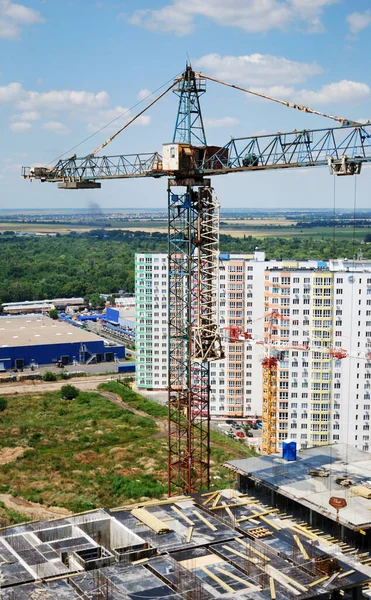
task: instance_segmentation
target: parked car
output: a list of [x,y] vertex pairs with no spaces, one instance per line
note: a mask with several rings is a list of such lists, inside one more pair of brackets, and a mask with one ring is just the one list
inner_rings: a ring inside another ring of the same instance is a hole
[[229,425],[237,424],[236,423],[235,421],[230,419],[226,419],[225,423]]
[[241,431],[237,431],[236,434],[237,437],[240,438],[244,438],[245,436],[245,434]]
[[247,433],[247,437],[251,438],[254,437],[252,431],[248,431]]

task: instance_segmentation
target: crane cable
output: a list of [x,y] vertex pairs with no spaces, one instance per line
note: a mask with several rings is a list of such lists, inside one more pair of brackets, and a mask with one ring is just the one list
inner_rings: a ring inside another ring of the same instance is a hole
[[[352,241],[353,263],[353,272],[356,273],[356,259],[355,255],[356,239],[356,225],[357,203],[357,176],[354,176],[354,188],[353,211],[353,230]],[[348,395],[347,418],[346,445],[345,470],[346,476],[348,472],[349,441],[349,431],[350,427],[349,423],[350,415],[351,381],[351,363],[349,360],[348,381]],[[352,317],[354,313],[354,290],[355,276],[354,274],[351,288],[350,319],[350,352],[352,351],[353,341],[353,319]]]
[[[134,105],[125,111],[120,114],[116,117],[102,126],[91,134],[75,145],[61,154],[51,161],[43,166],[48,167],[52,164],[54,164],[64,156],[72,152],[77,148],[89,140],[122,117],[126,114],[131,112],[135,108],[150,97],[155,93],[161,89],[171,81],[173,82],[172,87],[179,81],[179,79],[183,72],[179,72],[175,77],[173,77],[157,88],[152,92],[148,93],[148,94],[144,99],[140,100]],[[170,87],[167,91],[169,91]]]
[[92,152],[92,156],[96,156],[97,153],[105,147],[112,141],[125,129],[130,125],[142,115],[151,107],[171,90],[179,81],[179,77],[177,77],[168,88],[167,88],[158,96],[146,106],[143,110],[138,113],[131,119],[122,127],[118,131],[112,135]]
[[202,78],[242,91],[249,94],[281,104],[287,107],[299,110],[304,112],[321,116],[334,120],[341,123],[344,126],[348,125],[357,126],[361,125],[361,123],[347,119],[343,117],[340,117],[326,114],[311,108],[288,101],[275,98],[259,92],[250,90],[212,77],[204,74],[200,72],[194,74],[201,78]]

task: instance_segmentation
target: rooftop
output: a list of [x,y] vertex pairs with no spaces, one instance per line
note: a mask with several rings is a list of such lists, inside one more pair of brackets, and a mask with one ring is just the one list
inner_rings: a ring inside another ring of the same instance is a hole
[[86,330],[68,324],[64,322],[53,320],[46,316],[39,315],[35,316],[30,315],[28,316],[6,317],[0,317],[0,348],[9,347],[70,343],[76,342],[80,343],[102,341],[102,338]]
[[237,596],[242,600],[329,598],[335,590],[351,590],[371,581],[371,568],[366,563],[371,560],[367,552],[359,555],[349,547],[335,540],[330,541],[322,532],[312,533],[278,511],[234,490],[214,492],[126,506],[111,510],[98,510],[57,520],[36,522],[0,529],[1,580],[0,599],[5,600],[99,599],[126,600],[164,598],[168,600],[230,598]]
[[[269,488],[277,491],[281,495],[291,499],[336,521],[336,510],[328,503],[332,496],[344,498],[348,505],[339,511],[339,522],[352,529],[371,529],[371,465],[370,454],[356,449],[346,444],[337,444],[301,450],[297,453],[297,461],[288,462],[276,455],[263,456],[227,462],[225,466],[238,473],[247,476]],[[348,487],[338,484],[340,480],[344,485],[344,478],[352,481]],[[365,486],[365,493],[370,499],[357,494],[363,491],[358,486]]]

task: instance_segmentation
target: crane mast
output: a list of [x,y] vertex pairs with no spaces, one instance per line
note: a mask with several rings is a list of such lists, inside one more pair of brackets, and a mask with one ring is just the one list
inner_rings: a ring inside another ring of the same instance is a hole
[[[210,439],[210,362],[223,357],[217,312],[216,291],[219,256],[219,205],[209,179],[182,176],[169,179],[168,194],[168,218],[169,302],[168,313],[169,325],[168,358],[168,494],[191,493],[209,487]],[[198,143],[203,150],[207,146],[199,103],[199,94],[205,91],[203,82],[196,78],[192,70],[187,68],[184,78],[174,91],[179,95],[179,107],[173,142],[186,144],[185,149]]]

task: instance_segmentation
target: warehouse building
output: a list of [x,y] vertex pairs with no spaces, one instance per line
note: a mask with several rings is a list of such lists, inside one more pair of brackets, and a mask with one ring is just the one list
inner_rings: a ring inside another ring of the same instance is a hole
[[28,367],[34,365],[46,365],[61,362],[66,365],[76,362],[87,364],[113,361],[117,359],[125,358],[125,346],[107,346],[102,338],[84,329],[59,321],[55,321],[47,317],[39,315],[28,315],[13,317],[0,317],[0,370]]

